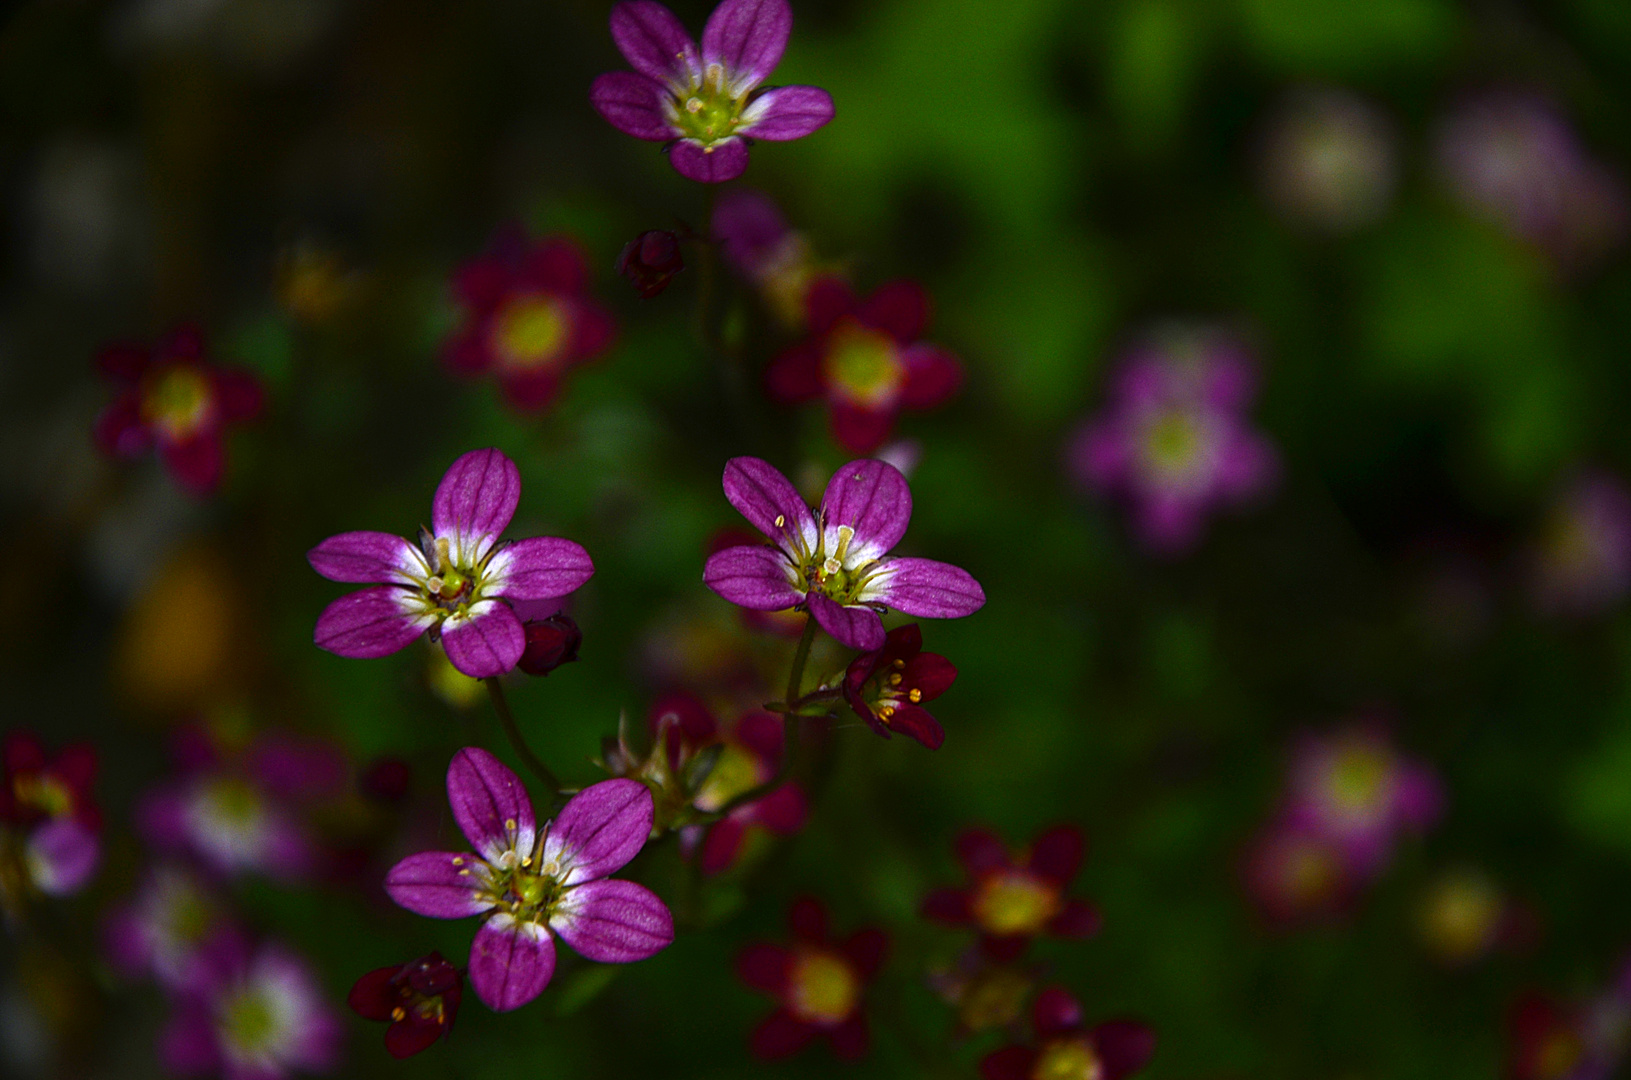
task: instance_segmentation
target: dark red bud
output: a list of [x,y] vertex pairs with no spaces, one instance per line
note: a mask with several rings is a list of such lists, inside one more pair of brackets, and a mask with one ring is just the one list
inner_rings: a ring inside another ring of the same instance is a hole
[[616,263],[615,270],[634,284],[643,298],[651,298],[663,291],[684,266],[679,240],[675,233],[665,230],[651,230],[642,233],[624,247]]
[[582,640],[581,630],[569,616],[558,613],[541,620],[529,621],[523,624],[526,642],[524,651],[517,666],[529,675],[543,676],[565,663],[576,661]]

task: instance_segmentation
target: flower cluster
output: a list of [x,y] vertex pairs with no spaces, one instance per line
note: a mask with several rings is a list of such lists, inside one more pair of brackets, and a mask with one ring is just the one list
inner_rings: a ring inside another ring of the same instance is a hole
[[1098,493],[1123,497],[1130,505],[1139,535],[1155,551],[1176,554],[1198,542],[1206,519],[1217,508],[1239,505],[1266,493],[1278,475],[1277,457],[1270,443],[1249,428],[1244,415],[1255,394],[1255,366],[1242,345],[1227,333],[1212,328],[1168,326],[1137,344],[1120,363],[1106,411],[1077,430],[1067,450],[1067,465],[1076,482]]
[[1508,1050],[1505,1075],[1511,1080],[1604,1080],[1617,1073],[1627,1054],[1627,1032],[1631,1030],[1631,964],[1623,963],[1610,985],[1586,1002],[1564,1003],[1541,993],[1529,992],[1515,1002],[1508,1017]]
[[61,897],[79,892],[95,872],[100,856],[101,814],[91,794],[98,763],[95,750],[87,744],[70,744],[51,760],[39,739],[30,732],[15,729],[0,742],[0,908],[15,919],[34,895]]

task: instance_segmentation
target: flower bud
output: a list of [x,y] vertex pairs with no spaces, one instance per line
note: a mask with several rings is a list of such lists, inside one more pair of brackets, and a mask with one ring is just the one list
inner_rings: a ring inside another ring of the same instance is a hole
[[668,230],[650,230],[642,233],[624,247],[615,265],[616,271],[634,284],[643,298],[650,298],[660,294],[684,267],[678,235]]
[[524,651],[517,666],[529,675],[543,676],[565,663],[577,661],[583,635],[574,620],[561,612],[541,620],[529,621],[523,624],[526,642]]

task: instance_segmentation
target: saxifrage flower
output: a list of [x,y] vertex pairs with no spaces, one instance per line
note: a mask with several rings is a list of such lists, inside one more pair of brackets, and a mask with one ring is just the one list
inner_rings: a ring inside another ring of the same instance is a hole
[[443,365],[455,375],[470,377],[491,374],[497,381],[506,401],[517,410],[532,412],[546,408],[554,399],[568,370],[607,351],[616,335],[612,315],[588,294],[589,270],[583,251],[573,241],[557,235],[533,242],[517,229],[501,231],[487,252],[460,267],[452,279],[453,294],[462,311],[462,322],[442,347]]
[[1361,877],[1373,876],[1388,861],[1398,836],[1406,831],[1425,832],[1442,813],[1444,797],[1440,782],[1429,767],[1400,755],[1379,725],[1365,724],[1323,735],[1306,734],[1294,749],[1284,813],[1290,826],[1317,832],[1342,846],[1346,858]]
[[197,875],[177,864],[161,863],[151,870],[133,897],[110,914],[103,928],[107,952],[114,966],[128,977],[150,976],[163,988],[180,992],[200,987],[209,973],[207,961],[221,938],[238,934],[223,902]]
[[761,611],[807,610],[831,636],[853,649],[882,649],[886,636],[879,613],[891,607],[918,617],[951,618],[969,615],[984,605],[985,596],[978,582],[959,567],[932,560],[886,554],[904,537],[913,506],[907,480],[897,469],[881,461],[862,459],[845,464],[831,478],[814,514],[789,480],[769,463],[751,456],[729,460],[723,476],[724,493],[733,506],[772,543],[766,545],[733,547],[715,553],[705,564],[704,581],[715,593],[742,607]]
[[462,977],[458,969],[435,950],[427,955],[409,963],[376,969],[361,976],[352,987],[347,1000],[352,1010],[365,1019],[390,1023],[385,1036],[386,1050],[399,1060],[419,1053],[450,1032],[462,997]]
[[104,348],[96,359],[101,373],[120,390],[117,397],[99,416],[95,425],[95,441],[106,454],[123,458],[137,457],[155,449],[164,464],[184,488],[200,497],[215,492],[224,476],[226,459],[225,440],[229,426],[253,419],[263,407],[264,393],[259,382],[247,372],[217,367],[206,357],[202,336],[196,327],[179,328],[152,347],[121,343]]
[[94,873],[100,858],[101,814],[91,794],[98,763],[95,749],[87,743],[69,744],[51,761],[39,739],[28,731],[10,731],[0,746],[0,906],[14,911],[20,908],[29,889],[50,896],[67,896],[79,891]]
[[861,301],[841,278],[823,277],[812,284],[805,300],[810,337],[778,355],[765,372],[769,395],[787,404],[822,399],[829,407],[832,436],[849,453],[871,454],[886,442],[900,411],[932,409],[948,400],[962,384],[962,365],[950,352],[919,340],[929,321],[929,299],[920,285],[907,279],[886,284]]
[[454,462],[435,491],[431,530],[421,529],[418,545],[384,532],[356,531],[328,538],[307,554],[316,572],[333,581],[376,584],[332,602],[318,618],[314,642],[323,649],[347,657],[371,658],[395,654],[424,633],[439,641],[455,668],[474,679],[500,675],[514,668],[526,649],[526,634],[509,601],[536,601],[564,596],[584,584],[594,572],[591,558],[579,544],[565,539],[538,537],[502,543],[497,539],[513,518],[520,496],[520,476],[515,463],[495,448],[468,452]]
[[1140,1021],[1126,1019],[1110,1020],[1089,1028],[1084,1023],[1079,1002],[1061,987],[1048,987],[1038,994],[1032,1013],[1037,1045],[1012,1044],[988,1055],[979,1063],[983,1080],[1117,1080],[1140,1070],[1153,1054],[1156,1039],[1152,1030]]
[[908,624],[888,632],[883,648],[860,655],[847,668],[842,686],[844,697],[854,711],[880,735],[888,739],[895,731],[917,740],[930,749],[937,749],[944,742],[944,732],[938,721],[921,706],[944,692],[956,678],[956,668],[942,655],[922,652],[921,628],[916,624]]
[[1072,939],[1086,938],[1097,932],[1102,920],[1096,909],[1082,901],[1065,897],[1065,890],[1082,865],[1085,844],[1080,829],[1065,824],[1042,832],[1029,848],[1012,855],[998,836],[984,829],[968,829],[956,839],[956,852],[970,879],[966,889],[937,889],[924,900],[923,915],[931,920],[952,925],[969,925],[981,931],[983,947],[996,959],[1006,961],[1017,957],[1031,939],[1043,934]]
[[634,882],[608,878],[641,851],[655,818],[652,796],[644,785],[629,779],[610,779],[590,786],[571,798],[553,821],[538,828],[528,794],[515,774],[485,750],[467,747],[455,754],[448,771],[447,786],[452,815],[475,852],[424,852],[404,858],[387,873],[385,888],[392,899],[412,912],[435,918],[483,917],[469,957],[469,980],[478,997],[494,1011],[511,1011],[537,998],[555,970],[555,934],[588,959],[604,963],[628,963],[652,956],[673,941],[673,922],[668,908],[652,891]]
[[705,24],[700,50],[673,12],[653,0],[632,0],[615,5],[609,18],[615,44],[634,71],[601,74],[592,85],[590,96],[595,107],[615,128],[633,137],[666,143],[670,161],[681,174],[698,182],[717,183],[734,179],[747,169],[749,140],[789,141],[809,134],[831,121],[835,111],[829,92],[813,86],[761,87],[781,59],[793,24],[787,0],[723,0]]
[[888,939],[877,929],[862,929],[841,942],[830,941],[827,911],[817,900],[801,897],[790,910],[791,948],[760,942],[746,947],[735,962],[738,975],[749,987],[775,998],[780,1006],[757,1027],[749,1039],[754,1055],[767,1060],[793,1055],[818,1036],[826,1036],[838,1058],[852,1062],[864,1056],[869,1046],[869,1029],[861,1009],[863,990],[882,966]]

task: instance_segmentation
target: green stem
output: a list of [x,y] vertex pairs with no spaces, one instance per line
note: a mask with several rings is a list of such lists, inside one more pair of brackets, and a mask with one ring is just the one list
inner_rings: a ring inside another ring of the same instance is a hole
[[486,677],[483,681],[489,692],[495,710],[506,735],[518,755],[531,772],[548,788],[552,799],[559,794],[561,786],[554,774],[530,748],[526,743],[511,711],[503,688],[497,677]]
[[818,624],[812,615],[807,615],[803,632],[796,648],[789,675],[785,700],[789,703],[794,702],[798,697],[809,655]]

